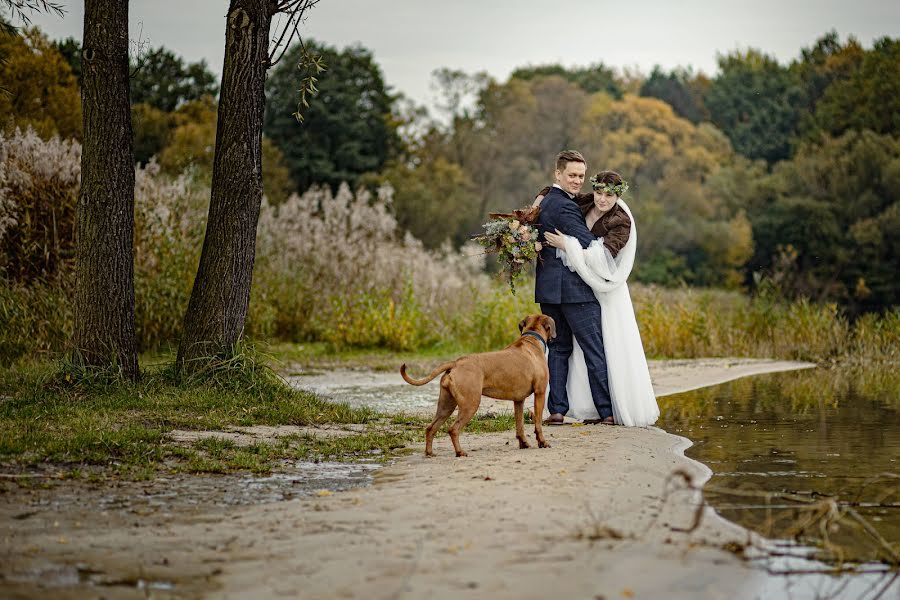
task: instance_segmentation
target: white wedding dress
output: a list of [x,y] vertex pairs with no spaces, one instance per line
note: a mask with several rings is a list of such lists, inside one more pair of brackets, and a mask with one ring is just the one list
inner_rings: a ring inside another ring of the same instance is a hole
[[[564,235],[566,251],[557,248],[557,255],[569,269],[577,273],[593,290],[601,306],[601,322],[613,412],[616,423],[627,426],[647,426],[656,422],[660,413],[653,390],[643,347],[626,281],[633,267],[637,240],[635,221],[628,206],[620,198],[617,202],[631,218],[632,226],[627,243],[614,258],[601,239],[596,240],[585,250],[574,237]],[[569,361],[569,372],[567,386],[569,409],[567,416],[579,420],[600,418],[592,400],[584,354],[574,339],[574,349]]]

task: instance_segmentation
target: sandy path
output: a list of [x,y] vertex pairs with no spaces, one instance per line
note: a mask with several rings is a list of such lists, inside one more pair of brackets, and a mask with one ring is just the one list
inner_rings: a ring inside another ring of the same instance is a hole
[[[672,529],[689,525],[696,497],[683,491],[663,502],[665,478],[675,469],[684,468],[700,481],[709,476],[708,469],[680,455],[688,441],[658,430],[599,426],[564,426],[544,429],[553,448],[518,450],[513,432],[462,436],[469,458],[456,459],[446,436],[436,440],[437,458],[425,459],[420,451],[380,471],[372,487],[261,506],[147,516],[83,511],[46,512],[23,526],[3,522],[0,597],[66,597],[361,598],[662,598],[756,598],[763,576],[718,547],[727,541],[745,541],[747,533],[709,513],[698,530],[688,535]],[[675,361],[651,367],[659,394],[726,380],[756,372],[804,367],[799,363],[718,360]],[[90,574],[95,586],[78,583]],[[610,529],[624,538],[609,538]]]

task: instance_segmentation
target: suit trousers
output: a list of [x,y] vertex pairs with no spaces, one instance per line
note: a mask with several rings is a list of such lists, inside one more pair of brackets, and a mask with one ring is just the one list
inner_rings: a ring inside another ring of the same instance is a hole
[[555,320],[557,337],[549,343],[548,363],[550,374],[550,389],[548,409],[551,414],[559,413],[566,414],[570,408],[566,389],[569,367],[568,361],[573,351],[573,337],[577,340],[584,354],[593,402],[601,418],[605,418],[613,414],[609,387],[607,366],[602,334],[600,304],[595,302],[552,304],[541,303],[541,311]]

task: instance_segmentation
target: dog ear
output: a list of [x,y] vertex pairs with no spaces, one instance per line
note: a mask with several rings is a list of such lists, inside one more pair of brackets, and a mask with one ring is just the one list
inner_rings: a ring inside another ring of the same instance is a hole
[[518,327],[521,334],[526,324],[527,318],[525,319],[523,319],[520,321]]
[[557,334],[556,333],[556,327],[555,322],[550,316],[545,316],[549,331],[549,338],[552,339],[556,338]]

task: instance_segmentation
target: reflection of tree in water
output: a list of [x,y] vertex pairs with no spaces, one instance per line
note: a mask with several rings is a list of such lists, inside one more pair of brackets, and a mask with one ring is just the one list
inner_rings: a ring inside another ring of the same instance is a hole
[[900,375],[888,368],[817,369],[749,378],[716,387],[660,398],[662,428],[683,435],[696,442],[688,455],[710,466],[715,474],[704,492],[708,501],[726,517],[772,538],[789,538],[820,548],[824,559],[854,562],[877,561],[897,565],[900,535],[900,478]]

